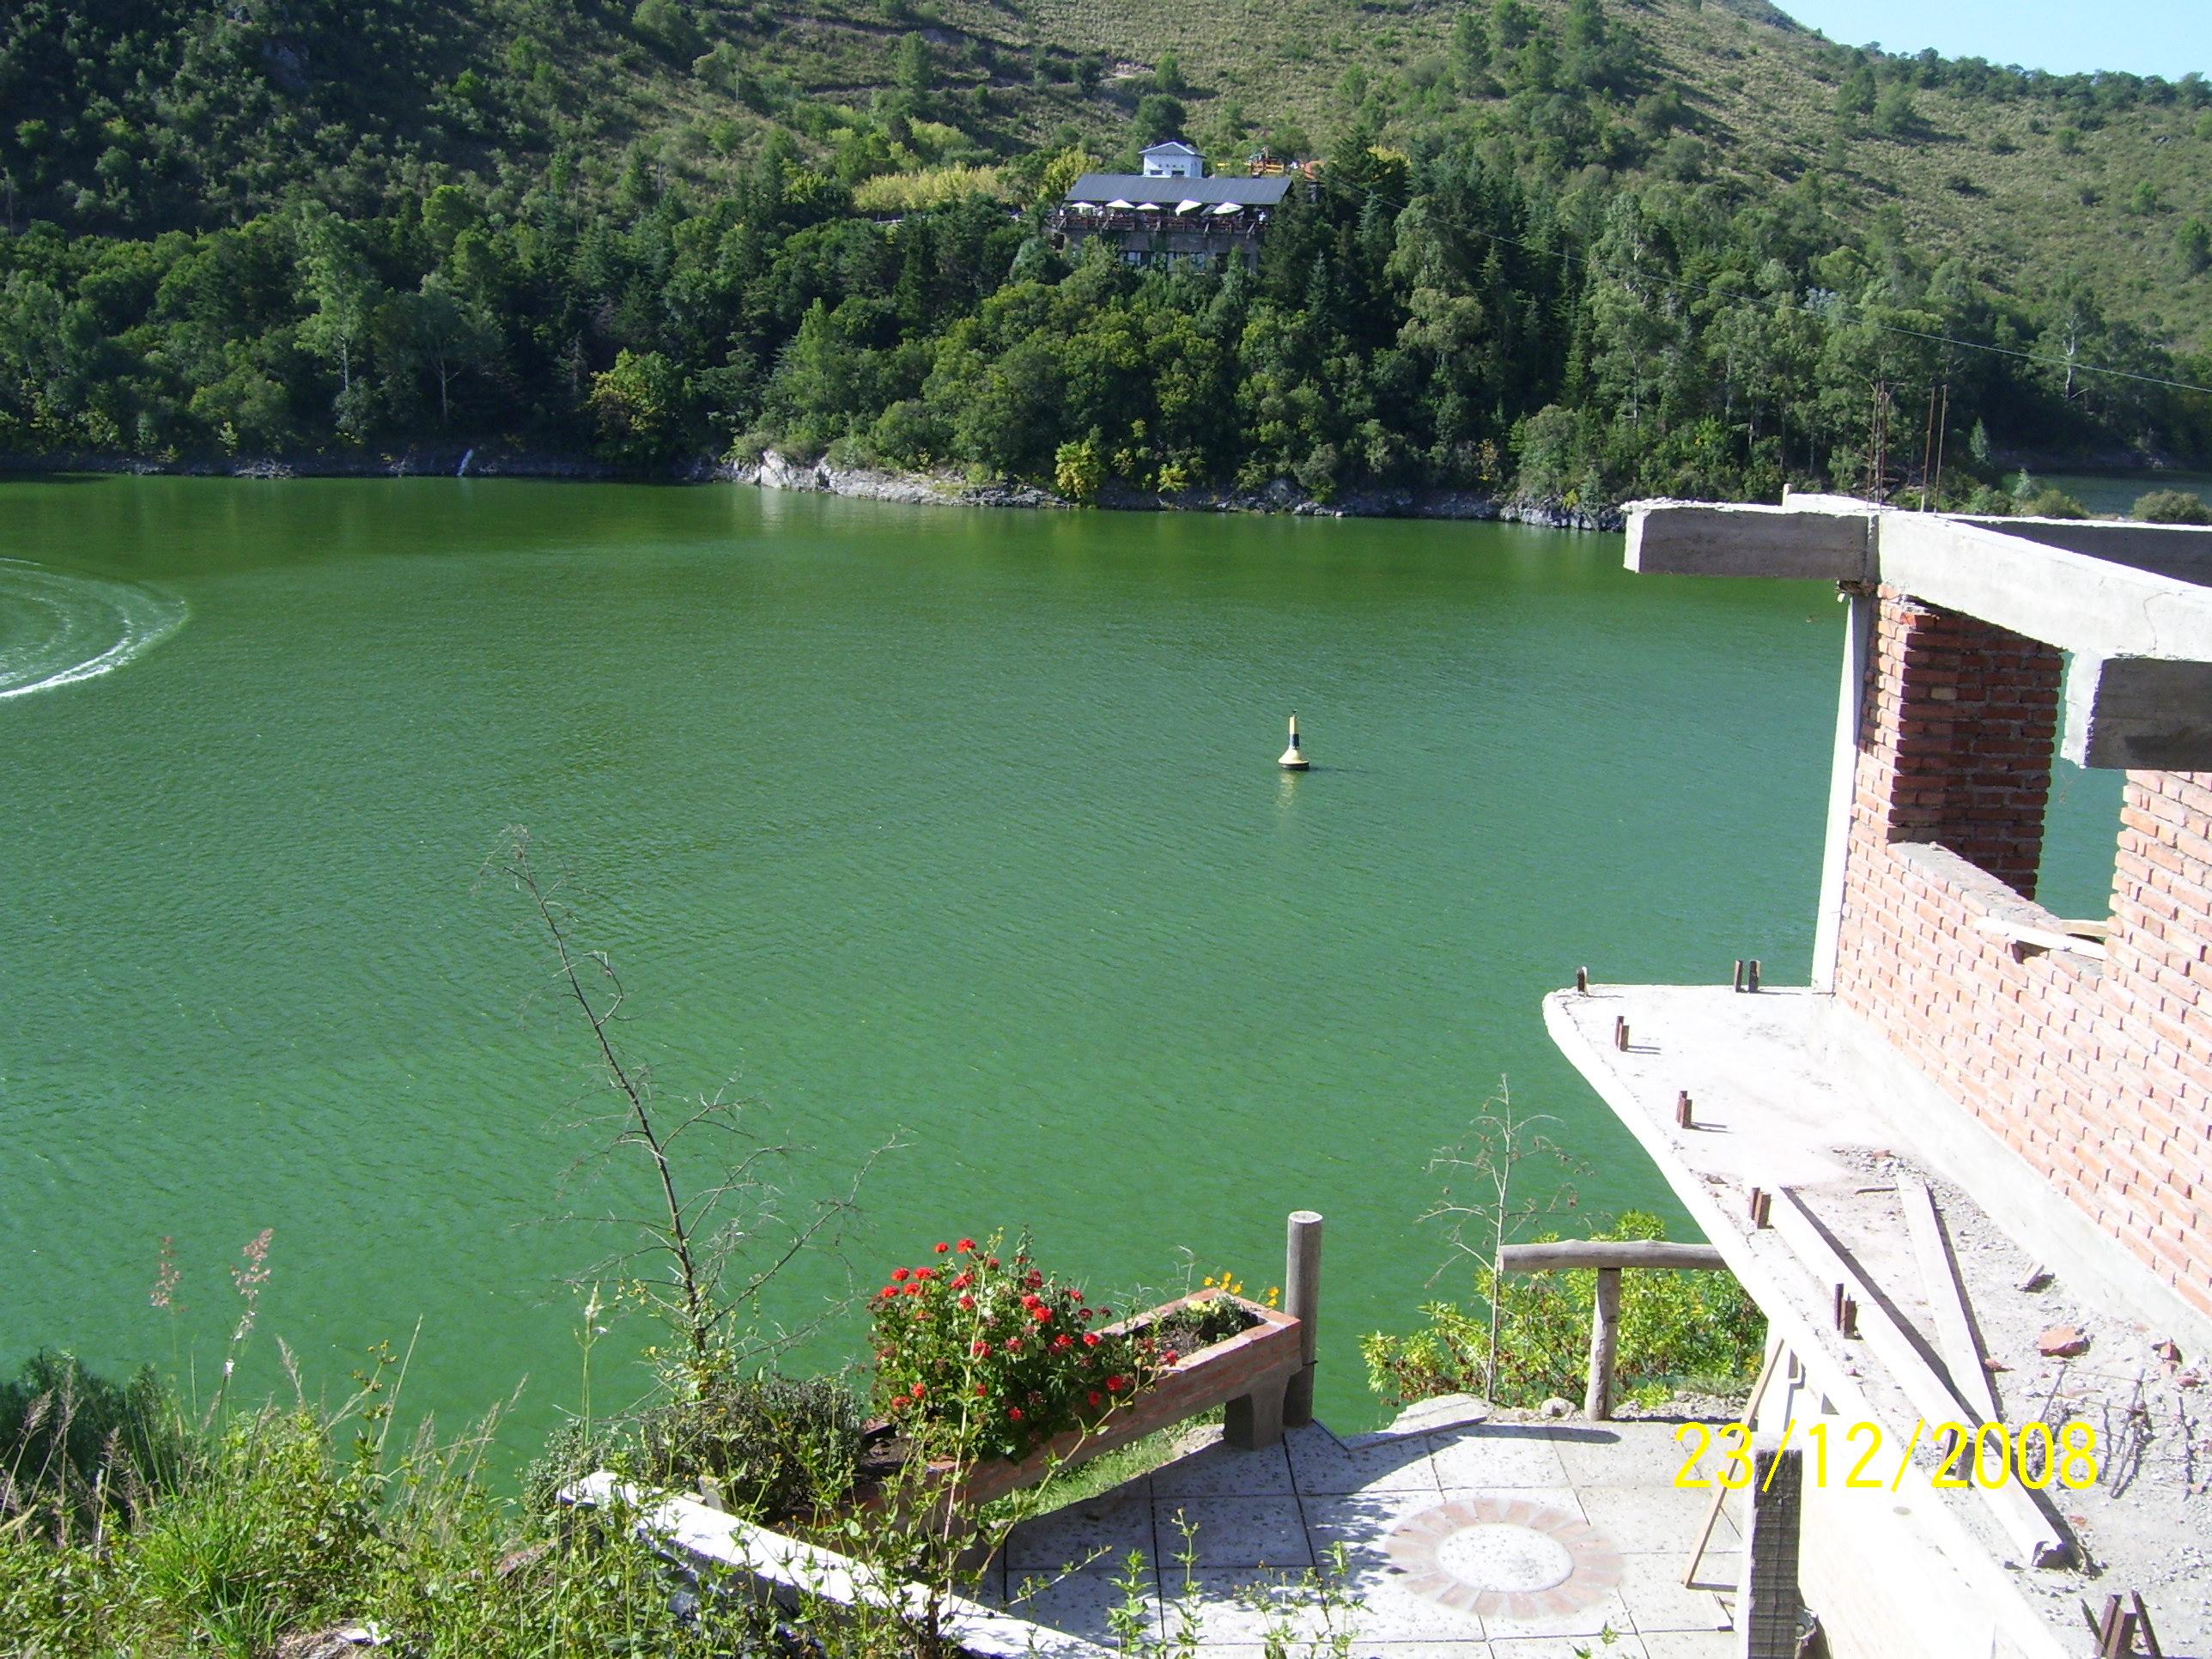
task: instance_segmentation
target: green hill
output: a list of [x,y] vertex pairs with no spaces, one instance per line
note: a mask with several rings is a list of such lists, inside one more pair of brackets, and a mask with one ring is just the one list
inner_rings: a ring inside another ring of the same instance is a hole
[[[1225,412],[1219,428],[1170,447],[1127,397],[1057,441],[1097,440],[1127,481],[1249,482],[1273,468],[1321,489],[1360,482],[1498,486],[1578,495],[1668,482],[1732,493],[1864,465],[1869,407],[1893,404],[1901,430],[1935,387],[1950,389],[1960,448],[2199,453],[2212,422],[2192,396],[2087,372],[2094,366],[2204,384],[2212,368],[2212,89],[2203,80],[2029,75],[1974,60],[1871,58],[1813,34],[1756,0],[1507,0],[1471,8],[1403,0],[887,0],[778,9],[716,0],[23,0],[0,25],[0,443],[20,451],[328,450],[447,431],[602,452],[635,465],[764,437],[816,447],[841,440],[886,460],[1048,473],[1052,461],[952,433],[927,387],[963,353],[1012,350],[989,307],[1011,271],[1059,294],[1069,273],[1001,208],[1036,203],[1061,153],[1128,160],[1139,139],[1180,128],[1232,170],[1257,143],[1338,161],[1310,226],[1284,229],[1253,298],[1308,318],[1351,362],[1310,411],[1268,416],[1249,309],[1207,392]],[[1200,283],[1121,276],[1086,293],[1146,320],[1201,314]],[[828,393],[791,366],[831,337],[858,356]],[[623,386],[659,407],[648,441],[625,436]],[[901,404],[933,413],[898,444],[873,438]],[[1060,349],[1085,324],[1041,323]]]

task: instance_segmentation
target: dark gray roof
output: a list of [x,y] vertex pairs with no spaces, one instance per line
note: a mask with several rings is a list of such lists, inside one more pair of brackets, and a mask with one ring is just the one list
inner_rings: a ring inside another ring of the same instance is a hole
[[1287,177],[1181,179],[1127,174],[1090,173],[1081,176],[1066,193],[1066,202],[1103,204],[1118,198],[1139,206],[1162,205],[1170,208],[1187,199],[1209,206],[1230,201],[1248,206],[1273,206],[1283,201],[1291,182]]
[[1186,142],[1177,139],[1170,139],[1146,148],[1140,153],[1146,155],[1166,153],[1178,154],[1196,156],[1202,154]]

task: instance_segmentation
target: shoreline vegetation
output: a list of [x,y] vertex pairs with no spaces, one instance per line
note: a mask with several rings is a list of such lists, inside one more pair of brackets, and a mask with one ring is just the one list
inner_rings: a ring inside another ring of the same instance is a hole
[[[750,461],[699,459],[660,477],[640,477],[595,459],[491,448],[431,447],[370,457],[318,455],[245,460],[158,462],[115,455],[74,454],[49,458],[0,456],[0,477],[78,473],[114,476],[202,477],[272,481],[301,478],[470,478],[688,485],[723,483],[902,504],[1042,510],[1283,514],[1297,516],[1506,522],[1556,530],[1618,532],[1625,527],[1625,502],[1574,506],[1560,500],[1526,501],[1462,489],[1385,486],[1346,490],[1319,501],[1286,477],[1251,490],[1140,491],[1110,481],[1087,503],[1017,479],[973,480],[956,474],[796,459],[769,447]],[[2024,465],[1993,489],[1984,487],[1969,501],[1948,504],[1983,514],[2085,518],[2088,510],[2062,490],[2041,485]],[[2194,490],[2160,483],[2166,468],[2111,467],[2136,476],[2143,486],[2129,515],[2148,522],[2212,524],[2212,510]],[[2112,457],[2063,458],[2057,463],[2095,469]]]
[[[723,483],[916,505],[1066,510],[1085,506],[1042,486],[1004,479],[975,482],[956,474],[799,461],[770,448],[750,462],[699,460],[659,477],[641,477],[587,458],[440,447],[363,458],[319,455],[240,460],[161,462],[109,454],[68,454],[47,458],[0,457],[0,477],[78,473],[116,476],[196,477],[278,481],[297,478],[471,478],[686,485]],[[1118,511],[1290,514],[1299,516],[1395,518],[1515,522],[1555,529],[1619,531],[1625,522],[1619,506],[1572,507],[1559,501],[1523,501],[1469,490],[1382,487],[1343,492],[1327,502],[1318,501],[1286,478],[1262,489],[1237,492],[1194,489],[1170,495],[1108,483],[1088,506]]]
[[[492,448],[428,447],[370,457],[316,455],[243,460],[161,462],[109,454],[70,454],[45,458],[0,455],[0,478],[72,474],[216,477],[275,482],[299,478],[467,478],[694,485],[723,483],[902,504],[1068,511],[1087,506],[1113,511],[1284,514],[1297,516],[1505,522],[1558,530],[1619,532],[1625,526],[1624,502],[1588,506],[1496,496],[1473,490],[1385,486],[1344,491],[1322,502],[1285,477],[1259,489],[1236,491],[1194,489],[1170,495],[1109,483],[1088,504],[1016,479],[975,481],[955,474],[799,460],[770,448],[748,462],[698,460],[659,477],[640,477],[592,459]],[[1977,513],[2087,517],[2080,501],[2040,483],[2025,465],[1966,505]],[[2193,490],[2161,483],[2166,469],[2138,466],[2109,470],[2134,474],[2143,486],[2130,516],[2152,522],[2212,524],[2212,511]],[[2098,469],[2112,457],[2059,458],[2057,465]]]

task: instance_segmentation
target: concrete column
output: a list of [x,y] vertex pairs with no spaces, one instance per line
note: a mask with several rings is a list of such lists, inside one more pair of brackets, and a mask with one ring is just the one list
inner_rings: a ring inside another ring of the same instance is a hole
[[1876,602],[1869,594],[1846,591],[1847,612],[1837,723],[1833,746],[1822,874],[1810,982],[1814,991],[1833,991],[1839,950],[1849,845]]
[[1753,1480],[1747,1491],[1739,1597],[1735,1611],[1736,1659],[1796,1659],[1802,1609],[1798,1576],[1802,1455],[1798,1451],[1754,1448]]

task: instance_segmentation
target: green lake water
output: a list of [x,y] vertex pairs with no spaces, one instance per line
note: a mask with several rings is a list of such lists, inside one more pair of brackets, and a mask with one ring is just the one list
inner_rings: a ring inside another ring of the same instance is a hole
[[[340,1393],[365,1344],[420,1334],[407,1395],[452,1419],[520,1392],[513,1443],[525,1446],[579,1396],[578,1303],[560,1281],[621,1240],[547,1218],[639,1197],[623,1181],[564,1198],[588,1035],[554,1005],[519,900],[479,870],[514,823],[588,880],[588,939],[615,953],[634,999],[625,1040],[672,1097],[734,1085],[762,1103],[764,1132],[810,1147],[787,1173],[796,1195],[830,1190],[895,1130],[845,1247],[864,1279],[944,1237],[1029,1225],[1046,1261],[1103,1288],[1179,1283],[1183,1258],[1273,1283],[1286,1210],[1328,1214],[1321,1406],[1340,1426],[1373,1422],[1353,1340],[1363,1329],[1409,1324],[1445,1245],[1416,1219],[1441,1184],[1428,1165],[1499,1081],[1585,1160],[1583,1208],[1668,1207],[1662,1183],[1544,1036],[1538,1002],[1586,962],[1601,979],[1721,980],[1739,955],[1802,982],[1810,951],[1842,610],[1820,586],[1633,579],[1618,539],[1480,525],[918,509],[750,491],[457,482],[87,479],[0,483],[0,693],[109,655],[108,671],[1,699],[0,1364],[43,1343],[209,1374],[239,1306],[226,1276],[247,1237],[276,1230],[251,1364],[267,1381],[281,1335],[313,1385]],[[845,1281],[826,1256],[781,1281],[779,1314],[804,1320]],[[162,1237],[175,1239],[183,1313],[149,1305]],[[1316,769],[1291,778],[1273,765],[1295,708]],[[619,1325],[593,1360],[606,1390],[643,1335]],[[851,1326],[817,1338],[807,1357],[830,1362],[862,1349]]]

